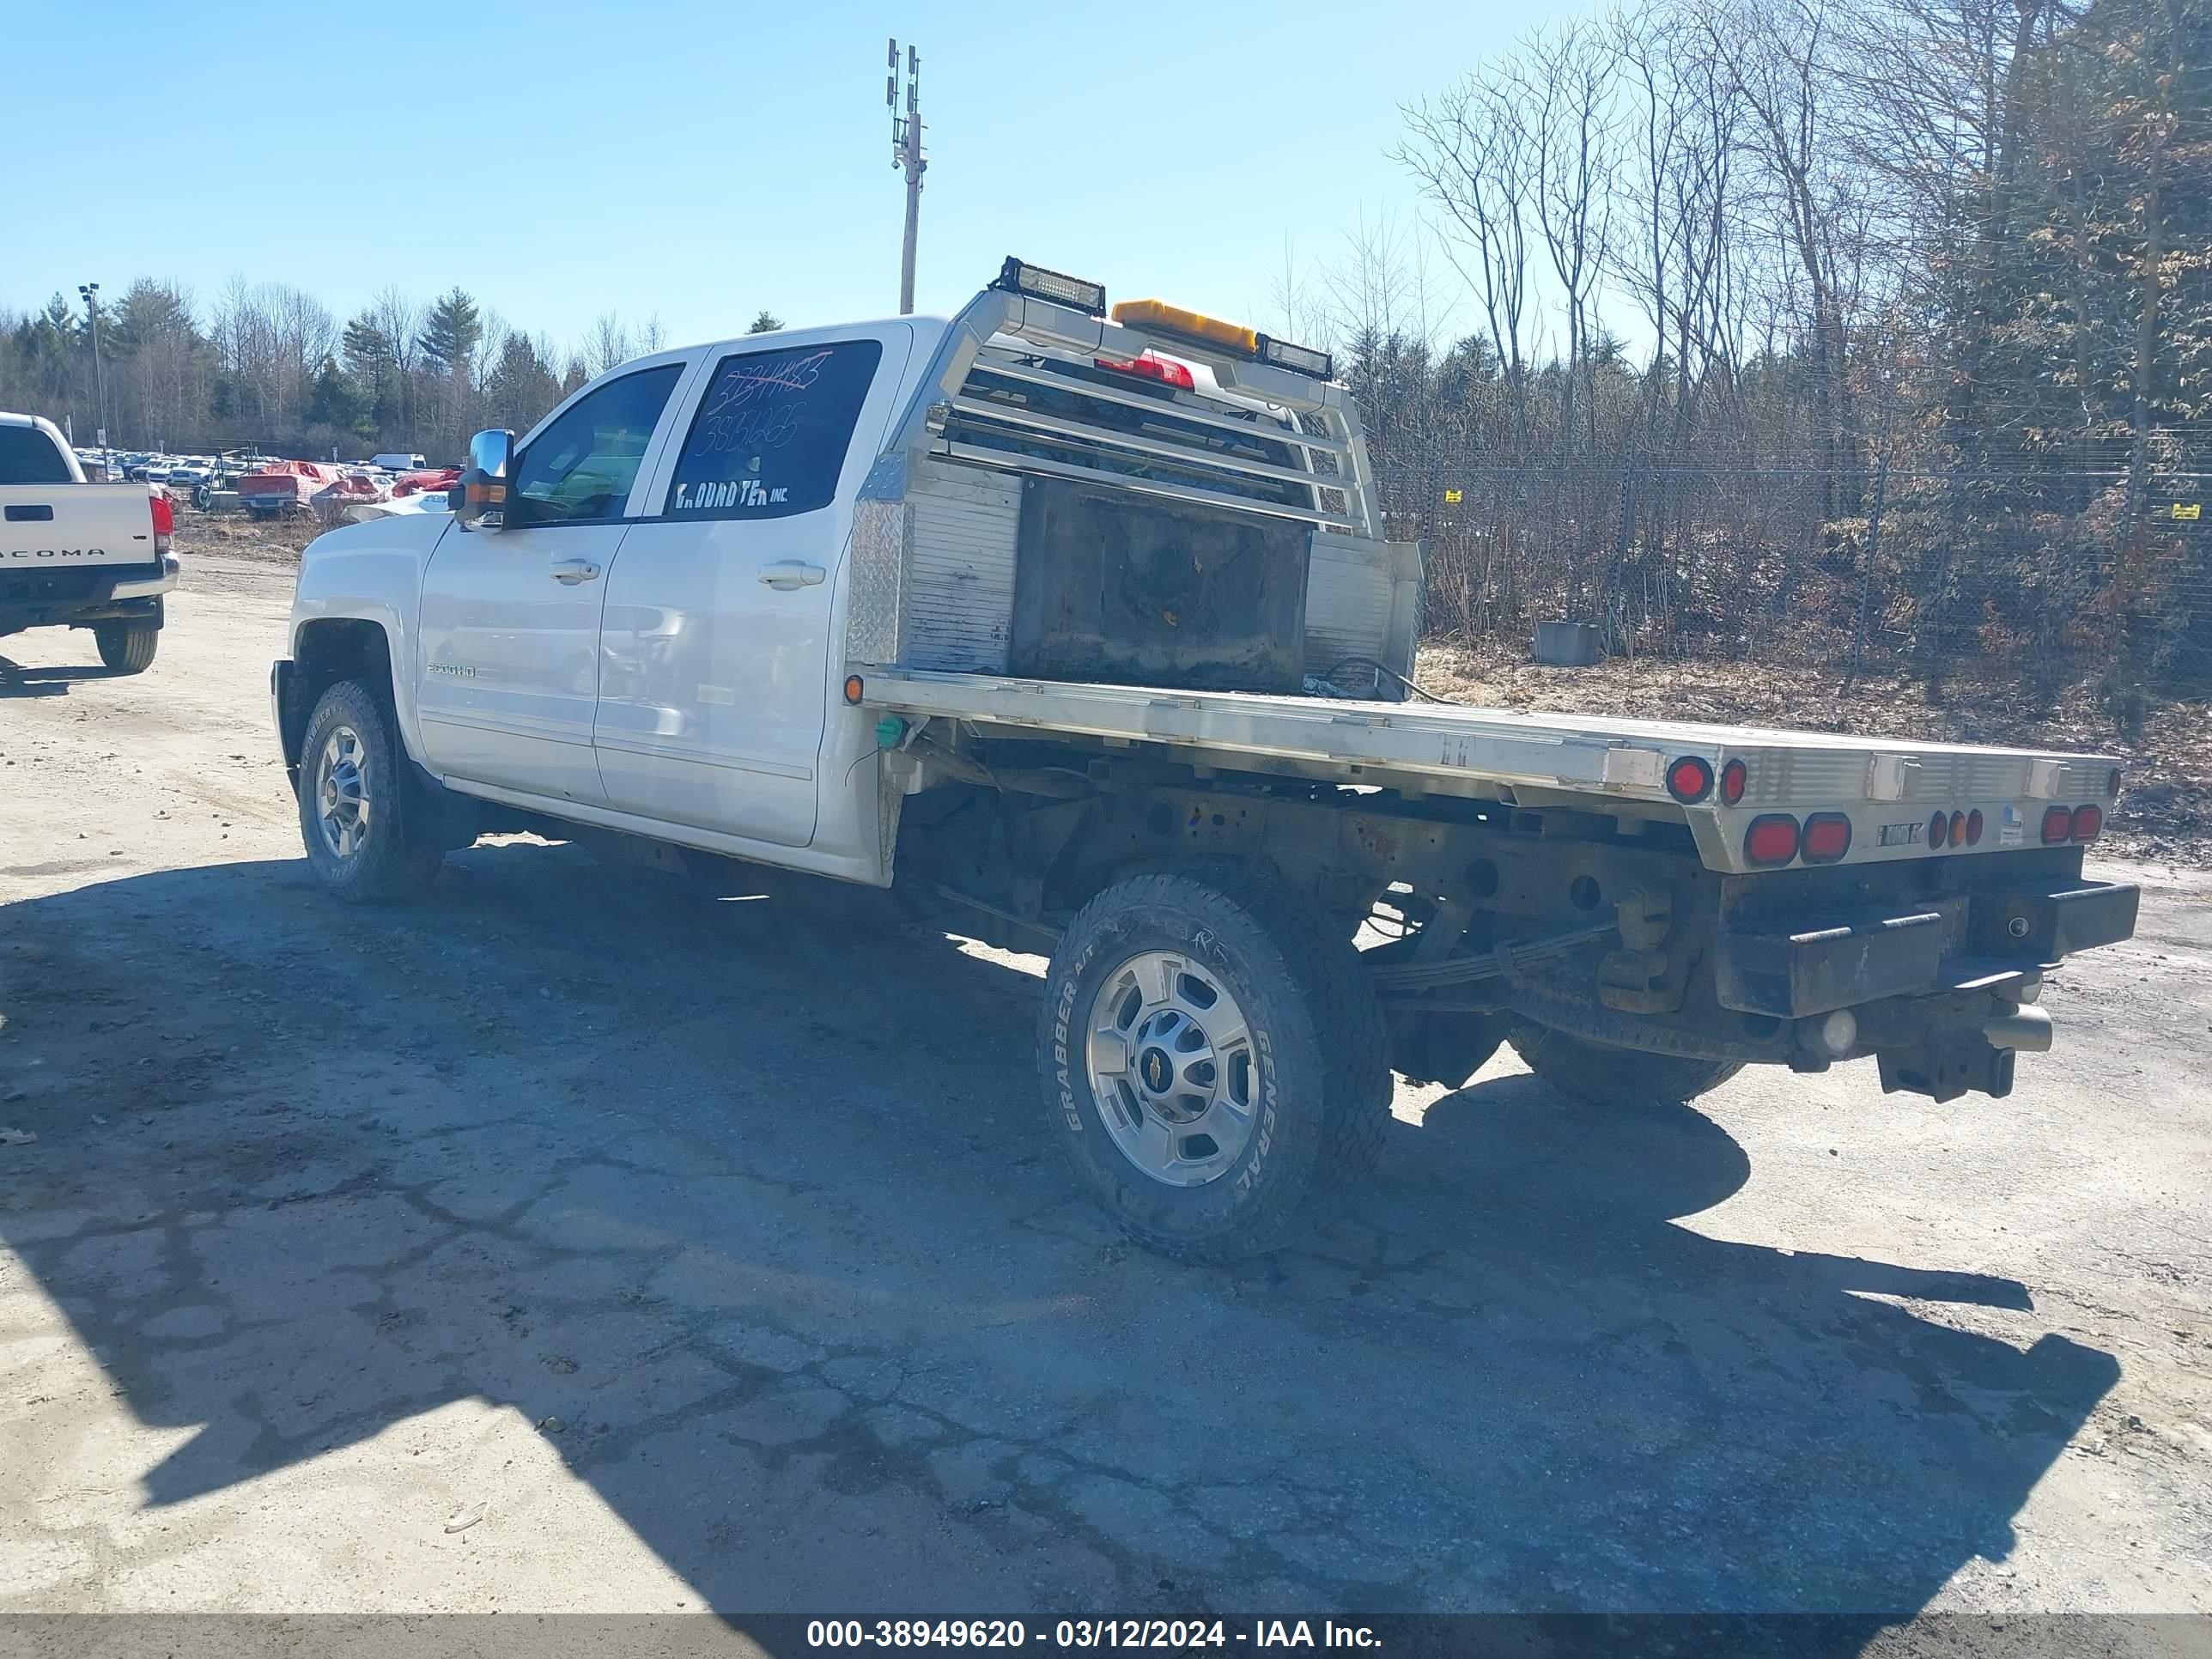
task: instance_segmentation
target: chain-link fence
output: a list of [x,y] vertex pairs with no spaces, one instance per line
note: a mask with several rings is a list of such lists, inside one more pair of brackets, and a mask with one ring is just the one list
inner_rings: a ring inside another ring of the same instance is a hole
[[1426,543],[1428,631],[1448,638],[1526,637],[1535,621],[1558,619],[1598,624],[1614,654],[1668,656],[2014,678],[2045,696],[2086,673],[2119,677],[2166,695],[2205,696],[2212,680],[2212,474],[2156,473],[2131,494],[2127,470],[1998,474],[1878,469],[1843,476],[1817,469],[1632,466],[1384,471],[1389,533]]

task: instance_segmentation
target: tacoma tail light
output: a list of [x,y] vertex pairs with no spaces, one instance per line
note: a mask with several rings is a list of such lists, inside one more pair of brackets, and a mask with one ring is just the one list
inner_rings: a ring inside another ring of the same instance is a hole
[[2045,845],[2052,845],[2064,842],[2073,838],[2075,814],[2064,806],[2054,805],[2045,810],[2041,826],[2041,840]]
[[1796,819],[1786,814],[1767,814],[1755,818],[1748,828],[1744,844],[1747,860],[1753,865],[1773,866],[1789,863],[1797,854],[1800,831]]
[[149,494],[151,520],[155,549],[157,556],[167,554],[171,550],[174,530],[174,511],[172,502],[163,495]]
[[2101,832],[2104,814],[2100,806],[2093,804],[2078,806],[2070,816],[2070,838],[2078,842],[2095,841]]

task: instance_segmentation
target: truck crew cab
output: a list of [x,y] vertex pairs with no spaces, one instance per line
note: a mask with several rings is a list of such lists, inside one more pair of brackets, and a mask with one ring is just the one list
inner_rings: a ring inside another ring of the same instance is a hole
[[0,412],[0,637],[43,625],[89,629],[104,665],[118,673],[141,673],[154,661],[163,618],[163,597],[176,586],[179,564],[170,550],[174,514],[167,498],[144,483],[88,483],[77,458],[52,422],[27,415]]
[[607,833],[927,895],[975,918],[962,932],[1051,955],[1036,1049],[1045,1122],[1080,1181],[1136,1238],[1173,1255],[1213,1259],[1274,1248],[1323,1218],[1381,1146],[1393,1071],[1457,1086],[1505,1042],[1560,1089],[1609,1100],[1688,1099],[1755,1062],[1808,1072],[1872,1056],[1883,1087],[1942,1099],[2010,1090],[2016,1054],[2050,1044],[2041,978],[2061,957],[2132,932],[2136,890],[2082,878],[2081,861],[2121,784],[2113,758],[1593,717],[1526,714],[1403,701],[1419,633],[1420,552],[1383,535],[1358,412],[1327,355],[1151,300],[1109,307],[1099,286],[1014,260],[958,314],[784,331],[641,357],[584,386],[526,435],[479,434],[452,513],[342,527],[307,550],[273,701],[310,863],[337,894],[367,900],[422,891],[446,852],[501,828]]

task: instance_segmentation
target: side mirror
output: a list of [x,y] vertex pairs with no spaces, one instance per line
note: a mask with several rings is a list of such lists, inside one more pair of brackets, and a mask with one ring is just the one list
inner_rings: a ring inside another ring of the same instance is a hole
[[505,526],[514,434],[504,429],[489,429],[477,433],[470,442],[469,463],[452,498],[455,519],[462,528],[497,531]]

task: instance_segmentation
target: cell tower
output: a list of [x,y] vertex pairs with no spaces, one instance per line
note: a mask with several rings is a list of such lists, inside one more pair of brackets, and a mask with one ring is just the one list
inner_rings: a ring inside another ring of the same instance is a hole
[[904,171],[906,180],[905,216],[901,267],[899,314],[907,315],[913,313],[920,197],[927,165],[922,149],[923,125],[918,106],[918,52],[910,43],[906,52],[904,112],[901,114],[899,94],[900,50],[894,37],[889,41],[886,103],[892,112],[893,165]]

